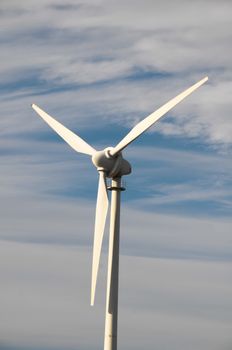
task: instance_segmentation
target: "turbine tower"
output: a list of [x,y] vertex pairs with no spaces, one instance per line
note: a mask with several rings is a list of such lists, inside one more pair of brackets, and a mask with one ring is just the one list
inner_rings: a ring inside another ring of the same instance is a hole
[[[110,227],[109,248],[108,261],[107,286],[104,350],[117,350],[117,324],[118,302],[118,283],[119,261],[119,240],[120,218],[120,193],[123,189],[121,185],[121,177],[131,173],[131,167],[129,162],[123,158],[122,153],[123,149],[125,148],[149,128],[176,105],[202,85],[208,80],[208,76],[201,80],[169,101],[157,110],[138,123],[115,147],[109,147],[100,151],[96,150],[82,139],[53,118],[35,104],[31,106],[47,124],[76,151],[91,156],[93,163],[97,169],[99,176],[98,190],[96,207],[94,237],[93,250],[92,270],[91,293],[91,305],[94,305],[95,293],[102,243],[108,209],[108,191],[112,191],[111,198]],[[107,188],[106,178],[111,178],[111,187]]]

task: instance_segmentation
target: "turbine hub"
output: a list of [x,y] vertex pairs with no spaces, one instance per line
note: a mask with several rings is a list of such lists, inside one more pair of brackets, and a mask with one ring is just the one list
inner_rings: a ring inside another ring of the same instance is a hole
[[131,173],[131,166],[129,162],[123,158],[121,153],[120,153],[115,156],[114,157],[110,155],[110,150],[114,148],[109,147],[101,151],[97,151],[92,157],[92,161],[98,171],[104,171],[107,177],[112,178],[120,177],[124,175],[127,175]]

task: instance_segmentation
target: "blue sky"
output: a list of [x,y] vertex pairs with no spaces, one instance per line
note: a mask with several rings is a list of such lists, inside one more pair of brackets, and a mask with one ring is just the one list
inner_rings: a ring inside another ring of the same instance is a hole
[[107,229],[97,289],[96,307],[90,308],[90,283],[94,214],[98,175],[89,158],[70,149],[31,109],[31,103],[35,103],[83,138],[97,149],[113,146],[140,120],[185,89],[205,76],[210,76],[208,82],[174,109],[163,119],[127,148],[123,156],[132,163],[133,173],[125,178],[127,191],[123,193],[120,281],[119,330],[119,349],[149,349],[228,350],[232,347],[231,326],[231,277],[232,149],[231,91],[232,83],[231,56],[231,2],[199,0],[193,2],[180,0],[168,1],[101,1],[95,0],[63,2],[59,0],[25,1],[2,1],[0,7],[1,31],[0,81],[1,118],[0,137],[1,178],[0,269],[1,289],[0,350],[43,350],[80,349],[97,350],[102,348],[103,340],[107,253]]

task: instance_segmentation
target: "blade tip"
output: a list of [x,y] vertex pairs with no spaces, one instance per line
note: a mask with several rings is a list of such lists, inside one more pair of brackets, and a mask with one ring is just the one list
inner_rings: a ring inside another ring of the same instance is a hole
[[32,103],[31,106],[35,111],[35,108],[38,106],[36,104]]
[[208,76],[205,76],[202,80],[203,83],[207,81],[208,81],[209,77],[208,79]]
[[94,306],[95,298],[95,290],[96,290],[93,284],[93,281],[92,283],[90,297],[90,305],[93,306]]
[[95,297],[91,296],[91,300],[90,305],[93,306],[94,306],[94,298]]

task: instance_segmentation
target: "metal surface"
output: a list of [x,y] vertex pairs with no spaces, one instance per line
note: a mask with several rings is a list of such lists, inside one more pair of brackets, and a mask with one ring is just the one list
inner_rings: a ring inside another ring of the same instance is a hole
[[75,151],[86,154],[93,156],[92,155],[97,152],[94,148],[87,143],[81,138],[63,125],[57,121],[36,105],[32,103],[32,107],[47,124],[62,138],[68,143],[70,147],[72,147]]
[[108,210],[108,197],[106,184],[106,180],[104,171],[99,171],[99,180],[97,200],[96,207],[95,222],[94,239],[93,250],[92,271],[91,294],[91,305],[94,305],[95,294],[97,278],[99,266],[102,244],[103,237],[105,228],[105,224]]
[[112,179],[111,207],[110,224],[109,250],[108,257],[107,291],[106,304],[105,327],[104,350],[117,350],[117,331],[118,309],[118,286],[119,264],[119,252],[120,230],[120,203],[121,181],[121,177],[116,179]]
[[208,80],[208,76],[196,83],[189,88],[180,94],[175,97],[140,122],[124,137],[115,148],[109,152],[113,156],[120,152],[126,147],[133,141],[149,128],[164,115],[185,98],[206,82]]

